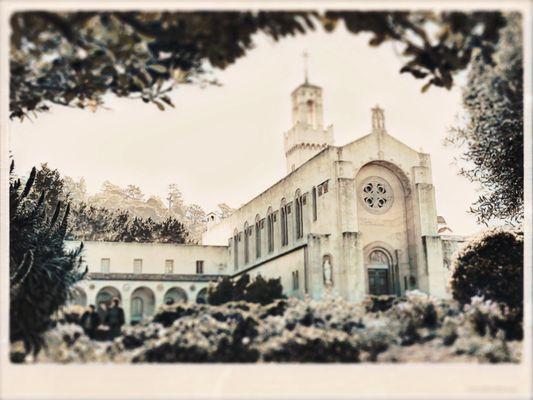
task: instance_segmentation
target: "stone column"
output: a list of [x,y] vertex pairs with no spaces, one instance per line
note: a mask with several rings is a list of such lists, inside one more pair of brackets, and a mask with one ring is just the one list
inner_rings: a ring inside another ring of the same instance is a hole
[[425,250],[428,280],[428,293],[433,296],[440,298],[451,298],[450,293],[446,292],[447,281],[446,270],[443,264],[443,259],[441,238],[437,235],[432,236],[428,235],[423,237],[424,248]]

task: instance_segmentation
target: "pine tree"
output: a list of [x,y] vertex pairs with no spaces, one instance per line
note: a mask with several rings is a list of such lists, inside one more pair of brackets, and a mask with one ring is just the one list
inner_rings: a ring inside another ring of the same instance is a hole
[[27,353],[38,353],[42,346],[42,334],[50,327],[52,314],[65,304],[75,283],[83,279],[87,271],[81,271],[81,256],[83,245],[73,250],[67,251],[63,242],[65,237],[70,208],[69,203],[65,206],[58,200],[52,214],[46,208],[46,191],[42,190],[36,201],[35,192],[36,168],[32,169],[30,176],[23,188],[20,179],[13,178],[14,162],[10,170],[11,177],[10,182],[10,341],[22,340]]

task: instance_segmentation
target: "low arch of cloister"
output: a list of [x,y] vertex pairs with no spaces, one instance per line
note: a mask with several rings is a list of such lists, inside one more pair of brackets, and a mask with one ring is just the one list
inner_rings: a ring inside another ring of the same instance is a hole
[[[120,305],[124,310],[127,325],[138,320],[141,309],[144,317],[148,317],[157,311],[158,307],[168,302],[171,297],[174,302],[186,301],[184,302],[196,302],[197,298],[205,293],[202,289],[207,289],[208,282],[188,281],[155,281],[133,280],[87,280],[78,284],[71,300],[71,304],[88,305],[93,304],[98,307],[98,303],[102,302],[109,303],[113,297],[119,297]],[[151,302],[151,297],[153,293],[153,308]],[[140,305],[141,301],[137,299],[144,301],[141,307]]]

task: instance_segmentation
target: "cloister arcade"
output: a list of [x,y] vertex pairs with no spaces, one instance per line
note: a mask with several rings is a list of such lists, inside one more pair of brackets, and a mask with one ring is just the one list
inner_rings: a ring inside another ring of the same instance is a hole
[[159,306],[170,302],[177,303],[183,303],[192,302],[205,303],[207,296],[207,282],[185,282],[123,281],[98,281],[87,281],[73,288],[70,303],[85,307],[91,304],[97,306],[102,303],[110,306],[113,298],[119,298],[120,306],[124,309],[126,324],[136,323],[153,315]]

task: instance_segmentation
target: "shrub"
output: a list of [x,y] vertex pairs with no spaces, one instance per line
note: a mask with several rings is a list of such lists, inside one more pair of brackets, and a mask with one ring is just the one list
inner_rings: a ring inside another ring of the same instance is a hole
[[523,233],[500,229],[494,229],[471,241],[460,253],[454,263],[454,270],[451,282],[453,297],[461,303],[466,304],[470,303],[472,298],[479,297],[499,303],[503,317],[498,319],[498,327],[503,329],[509,338],[521,338],[522,334],[523,302]]
[[209,287],[208,292],[208,303],[212,305],[219,305],[233,301],[245,301],[251,303],[258,303],[264,305],[271,303],[275,300],[285,298],[283,294],[283,290],[280,279],[270,279],[266,280],[259,274],[254,280],[250,280],[249,274],[243,274],[236,280],[226,277],[222,278],[217,284]]
[[454,298],[463,304],[468,304],[473,296],[481,296],[488,299],[507,304],[511,308],[517,308],[522,309],[523,305],[523,236],[522,232],[516,232],[500,229],[494,229],[471,241],[460,253],[454,263],[454,270],[451,284]]
[[[93,361],[134,362],[327,362],[421,362],[440,361],[519,362],[522,342],[512,341],[505,337],[501,322],[509,318],[496,302],[477,297],[463,307],[455,300],[438,300],[419,292],[410,292],[386,311],[367,313],[363,304],[354,304],[339,298],[330,297],[320,300],[290,298],[277,300],[267,305],[237,301],[218,306],[191,303],[162,306],[151,321],[145,321],[133,327],[124,327],[120,335],[111,342],[91,341],[78,326],[59,324],[45,335],[50,350],[39,353],[39,360],[62,362],[89,362]],[[22,355],[12,346],[13,360],[23,361]]]

